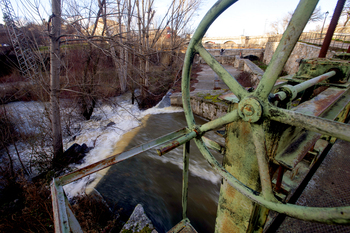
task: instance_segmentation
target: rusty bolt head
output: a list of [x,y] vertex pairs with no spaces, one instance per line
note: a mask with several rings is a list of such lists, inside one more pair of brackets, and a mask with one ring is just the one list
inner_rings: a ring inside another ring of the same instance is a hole
[[240,101],[238,108],[239,110],[238,112],[240,116],[244,121],[251,122],[255,122],[259,120],[261,118],[262,114],[262,107],[259,101],[254,97],[247,97]]
[[252,116],[254,114],[254,110],[253,106],[252,106],[248,104],[249,105],[245,105],[243,109],[243,111],[242,111],[245,116]]

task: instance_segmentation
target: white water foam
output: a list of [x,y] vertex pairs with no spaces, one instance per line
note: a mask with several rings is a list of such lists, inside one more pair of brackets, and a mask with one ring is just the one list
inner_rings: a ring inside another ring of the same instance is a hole
[[[71,165],[76,169],[81,168],[111,156],[115,145],[122,137],[125,133],[141,125],[141,121],[143,117],[149,114],[155,114],[179,112],[183,111],[183,109],[178,107],[170,107],[160,108],[154,107],[143,111],[139,110],[137,106],[130,103],[129,95],[115,98],[115,102],[119,105],[115,108],[105,105],[100,108],[92,114],[92,119],[102,119],[98,121],[92,120],[81,122],[81,127],[82,129],[80,135],[76,137],[75,141],[67,144],[67,148],[74,143],[80,143],[78,144],[86,143],[88,147],[94,147],[94,149],[89,152],[84,159],[84,163],[80,165]],[[88,184],[92,182],[96,177],[96,173],[85,178],[64,186],[65,191],[70,198],[83,192]],[[106,126],[111,122],[115,123],[108,127]]]
[[[84,143],[93,148],[86,156],[83,163],[79,165],[75,164],[70,165],[73,170],[78,169],[99,161],[112,155],[115,145],[122,137],[125,133],[141,125],[142,118],[150,114],[155,114],[181,112],[184,110],[179,107],[166,107],[160,108],[158,106],[143,111],[139,110],[137,106],[130,103],[130,95],[127,94],[119,97],[113,98],[111,102],[118,103],[114,106],[104,104],[94,110],[90,120],[86,121],[76,121],[72,123],[72,128],[78,128],[79,132],[76,136],[73,142],[69,136],[63,139],[65,150],[75,143],[81,144]],[[16,102],[8,105],[8,109],[12,109],[12,113],[17,112],[17,117],[21,118],[21,129],[27,132],[39,132],[41,128],[36,125],[37,119],[43,115],[44,107],[43,103],[33,102]],[[190,160],[190,174],[209,180],[214,183],[220,182],[221,177],[215,173],[205,161],[200,161]],[[94,180],[97,174],[93,174],[63,187],[68,197],[72,197],[84,192],[86,186]],[[152,155],[152,159],[158,159],[165,163],[171,163],[182,169],[182,159],[174,154],[160,157],[156,155]],[[31,158],[31,151],[25,143],[19,143],[20,154],[27,165]],[[74,109],[66,108],[62,110],[62,115],[66,112],[72,112]],[[50,146],[41,148],[47,150],[47,154],[50,154]],[[48,124],[43,116],[39,122]],[[11,152],[15,149],[11,147]],[[182,152],[177,153],[182,155]]]

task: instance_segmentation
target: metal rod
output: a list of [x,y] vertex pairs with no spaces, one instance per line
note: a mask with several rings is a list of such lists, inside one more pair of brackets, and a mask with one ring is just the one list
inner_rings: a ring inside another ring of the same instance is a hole
[[215,72],[225,83],[234,94],[240,99],[241,99],[248,95],[248,93],[234,77],[224,68],[222,66],[202,45],[203,44],[199,44],[195,47],[201,57],[205,60],[205,61]]
[[186,142],[183,148],[183,174],[182,193],[182,201],[183,215],[183,219],[187,218],[187,211],[188,193],[188,183],[189,165],[189,161],[190,145],[190,141]]
[[335,71],[331,71],[326,73],[311,79],[294,86],[295,89],[297,93],[301,92],[301,91],[305,90],[310,87],[331,77],[333,77],[336,73]]
[[[326,73],[311,79],[294,86],[288,85],[282,87],[282,89],[287,88],[285,89],[289,89],[292,94],[293,92],[293,95],[291,99],[292,100],[296,97],[299,92],[303,91],[312,86],[323,81],[332,77],[337,74],[336,73],[335,71],[331,71]],[[288,97],[287,96],[284,91],[281,91],[274,94],[279,96],[279,100],[283,100]]]
[[58,178],[59,180],[59,184],[63,185],[67,184],[103,169],[117,163],[121,162],[138,154],[167,142],[168,142],[189,132],[188,128],[183,128],[183,129],[173,132],[164,136],[142,145],[134,148],[128,151],[118,154],[112,156],[100,161],[72,172],[62,176]]
[[316,117],[309,115],[307,115],[293,111],[288,110],[275,107],[270,104],[270,109],[267,110],[270,119],[286,124],[289,124],[295,126],[301,127],[311,131],[326,135],[333,136],[343,140],[350,141],[350,125],[339,122],[333,121],[326,119]]
[[280,165],[278,171],[278,175],[276,183],[275,190],[276,192],[280,192],[283,178],[284,171],[284,167]]
[[206,123],[201,126],[200,125],[199,131],[202,133],[204,133],[214,129],[223,127],[224,126],[229,123],[233,122],[239,119],[240,117],[237,110],[233,110],[235,111],[230,112],[225,115],[221,117]]
[[319,54],[319,58],[325,58],[330,44],[336,27],[342,11],[344,5],[346,0],[338,0],[336,7],[333,14],[332,19],[328,28],[324,41]]
[[216,142],[204,136],[202,136],[202,138],[206,146],[210,149],[212,149],[224,155],[226,150],[225,146],[223,146]]
[[168,144],[165,144],[167,145],[161,147],[161,148],[156,150],[159,156],[161,156],[168,152],[172,150],[189,141],[197,136],[197,132],[193,131],[191,131],[191,132],[175,140],[174,140]]
[[191,69],[194,57],[197,52],[195,48],[197,44],[201,43],[203,37],[212,23],[213,23],[218,16],[234,3],[238,0],[223,0],[216,2],[213,6],[204,17],[201,21],[194,34],[190,42],[185,55],[184,64],[182,72],[182,81],[181,85],[183,106],[186,118],[186,121],[189,128],[195,127],[195,122],[192,110],[191,111],[190,96],[190,77]]
[[70,231],[69,222],[65,203],[63,187],[59,185],[58,186],[57,178],[53,178],[53,180],[51,184],[51,194],[53,210],[54,218],[54,222],[55,232],[58,233],[69,233]]
[[264,131],[261,125],[252,124],[252,129],[254,130],[252,134],[253,138],[253,141],[256,148],[256,154],[258,163],[260,179],[262,190],[263,195],[266,199],[271,201],[275,200],[272,188],[270,175],[269,173],[269,169],[266,152]]
[[224,115],[224,116],[214,120],[206,123],[198,128],[199,129],[194,129],[189,133],[169,143],[157,150],[158,155],[161,156],[170,151],[178,147],[188,141],[200,135],[200,136],[206,132],[214,129],[222,127],[227,124],[237,120],[240,118],[237,110],[236,110]]
[[303,30],[316,6],[319,0],[301,0],[297,7],[289,24],[269,64],[256,90],[254,95],[260,99],[267,99],[277,79],[295,46]]
[[342,207],[309,207],[301,206],[290,204],[284,204],[267,200],[261,196],[259,192],[253,190],[238,180],[223,167],[214,157],[210,152],[204,145],[204,142],[200,139],[194,139],[199,149],[208,162],[231,186],[250,199],[258,204],[263,206],[271,210],[284,214],[288,215],[292,217],[304,220],[309,221],[332,224],[350,224],[350,206]]

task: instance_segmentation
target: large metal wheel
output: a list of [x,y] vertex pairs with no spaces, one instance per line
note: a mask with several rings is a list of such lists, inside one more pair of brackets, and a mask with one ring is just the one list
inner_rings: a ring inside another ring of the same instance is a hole
[[[237,0],[219,0],[209,11],[203,19],[195,32],[187,50],[182,76],[182,84],[183,106],[188,126],[192,133],[197,135],[194,139],[197,146],[203,155],[218,173],[233,187],[241,193],[260,205],[277,212],[286,214],[292,217],[310,221],[343,224],[350,223],[350,207],[332,207],[327,208],[311,207],[307,207],[280,203],[275,198],[272,190],[265,147],[264,146],[264,131],[261,121],[276,121],[295,126],[304,128],[308,130],[350,141],[350,129],[349,125],[303,114],[276,107],[269,102],[268,97],[282,69],[293,49],[308,20],[317,4],[318,0],[301,0],[269,65],[255,91],[251,92],[246,91],[210,54],[201,44],[201,40],[209,27],[219,15]],[[202,136],[208,131],[221,127],[239,119],[250,123],[253,131],[253,137],[259,168],[260,179],[262,190],[260,191],[253,190],[242,183],[227,171],[223,167],[212,155],[203,141]],[[200,126],[196,125],[190,103],[190,73],[195,54],[199,54],[226,84],[230,89],[239,99],[238,109],[233,111],[218,119],[212,121]]]

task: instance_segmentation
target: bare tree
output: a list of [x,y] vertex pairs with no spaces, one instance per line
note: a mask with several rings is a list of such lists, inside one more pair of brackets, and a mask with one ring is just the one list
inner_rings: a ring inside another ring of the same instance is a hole
[[347,0],[343,8],[341,16],[344,16],[346,18],[343,26],[346,26],[348,23],[350,19],[350,1],[348,0]]
[[51,66],[51,90],[50,94],[51,112],[52,127],[53,137],[53,153],[56,160],[62,156],[63,152],[62,133],[60,116],[59,99],[60,81],[59,83],[60,71],[60,42],[61,16],[61,0],[52,0],[52,25],[50,35],[51,39],[50,44]]
[[[270,24],[270,26],[272,30],[272,34],[277,34],[281,33],[279,29],[282,29],[282,31],[285,31],[289,23],[289,22],[293,15],[293,12],[290,11],[281,19],[274,21]],[[316,22],[322,20],[323,18],[324,13],[322,12],[320,7],[317,7],[312,14],[308,22]]]

